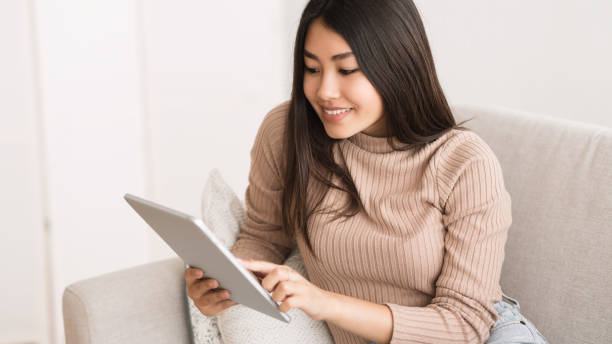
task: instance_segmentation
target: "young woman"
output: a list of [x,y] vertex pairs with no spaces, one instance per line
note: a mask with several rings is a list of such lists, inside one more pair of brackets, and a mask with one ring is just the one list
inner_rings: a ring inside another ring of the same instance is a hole
[[[295,47],[292,100],[273,109],[264,119],[251,152],[252,162],[246,198],[247,216],[232,252],[243,259],[243,265],[263,278],[262,283],[284,311],[297,307],[313,318],[327,321],[336,343],[361,343],[365,341],[404,343],[481,343],[488,339],[541,343],[545,342],[533,326],[518,314],[518,304],[503,295],[499,284],[507,231],[511,223],[511,199],[504,186],[501,168],[493,152],[479,136],[459,126],[455,122],[437,78],[425,31],[415,5],[409,0],[311,0],[305,8],[298,30]],[[205,280],[202,270],[189,269],[185,274],[189,295],[204,315],[216,315],[235,304],[227,291],[211,291],[219,285],[213,279]],[[299,247],[310,281],[282,263],[295,245]],[[498,325],[519,324],[505,329],[518,333],[504,333]]]

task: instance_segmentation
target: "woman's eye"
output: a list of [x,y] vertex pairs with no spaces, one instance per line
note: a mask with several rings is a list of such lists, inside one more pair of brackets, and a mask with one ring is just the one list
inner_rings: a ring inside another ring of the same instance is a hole
[[[353,73],[359,70],[359,68],[350,70],[344,69],[340,69],[337,71],[343,75],[348,75]],[[304,66],[304,70],[309,73],[312,74],[318,73],[319,71],[319,70],[315,68],[311,68],[306,66]]]
[[355,69],[349,70],[344,69],[340,69],[339,72],[344,75],[348,75],[353,73],[359,70],[359,68]]
[[311,73],[309,74],[313,74],[317,72],[318,72],[318,70],[314,68],[312,68],[305,66],[304,68],[306,72]]

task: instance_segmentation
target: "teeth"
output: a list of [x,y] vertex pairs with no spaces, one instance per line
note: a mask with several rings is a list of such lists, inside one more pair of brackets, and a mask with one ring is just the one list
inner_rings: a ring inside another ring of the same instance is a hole
[[337,115],[346,112],[350,111],[353,108],[345,108],[347,109],[335,110],[324,110],[325,112],[326,113],[330,115]]

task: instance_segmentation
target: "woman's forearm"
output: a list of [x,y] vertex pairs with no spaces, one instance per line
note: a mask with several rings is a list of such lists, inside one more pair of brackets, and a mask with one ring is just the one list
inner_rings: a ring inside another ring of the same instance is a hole
[[281,302],[279,309],[284,312],[294,308],[300,309],[315,320],[323,320],[366,339],[380,343],[386,343],[391,340],[393,328],[393,317],[390,309],[386,306],[327,291],[316,286],[288,266],[274,264],[266,261],[248,260],[240,260],[244,267],[251,271],[265,276],[261,282],[263,287],[272,294],[273,301]]
[[364,338],[379,343],[387,343],[391,340],[393,328],[393,320],[391,310],[386,306],[343,295],[330,292],[330,306],[323,318],[326,321]]

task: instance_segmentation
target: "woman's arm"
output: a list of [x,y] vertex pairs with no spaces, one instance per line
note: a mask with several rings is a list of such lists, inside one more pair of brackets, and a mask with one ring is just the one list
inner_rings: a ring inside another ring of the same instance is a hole
[[295,244],[282,227],[282,194],[283,190],[282,171],[282,153],[284,130],[288,107],[287,103],[283,103],[270,111],[264,119],[258,131],[250,153],[251,157],[251,165],[249,173],[249,184],[245,194],[246,212],[244,221],[241,225],[241,230],[231,251],[237,257],[257,259],[278,263],[284,261]]
[[387,343],[391,340],[393,329],[393,320],[391,310],[386,306],[339,294],[330,293],[330,306],[323,320],[377,343]]
[[391,311],[387,306],[370,302],[320,289],[286,265],[279,265],[264,261],[250,260],[241,260],[244,266],[249,270],[262,277],[262,285],[266,290],[273,292],[272,297],[274,301],[281,302],[280,310],[286,312],[294,308],[299,308],[313,319],[326,321],[369,340],[381,343],[387,343],[391,340],[393,321]]

